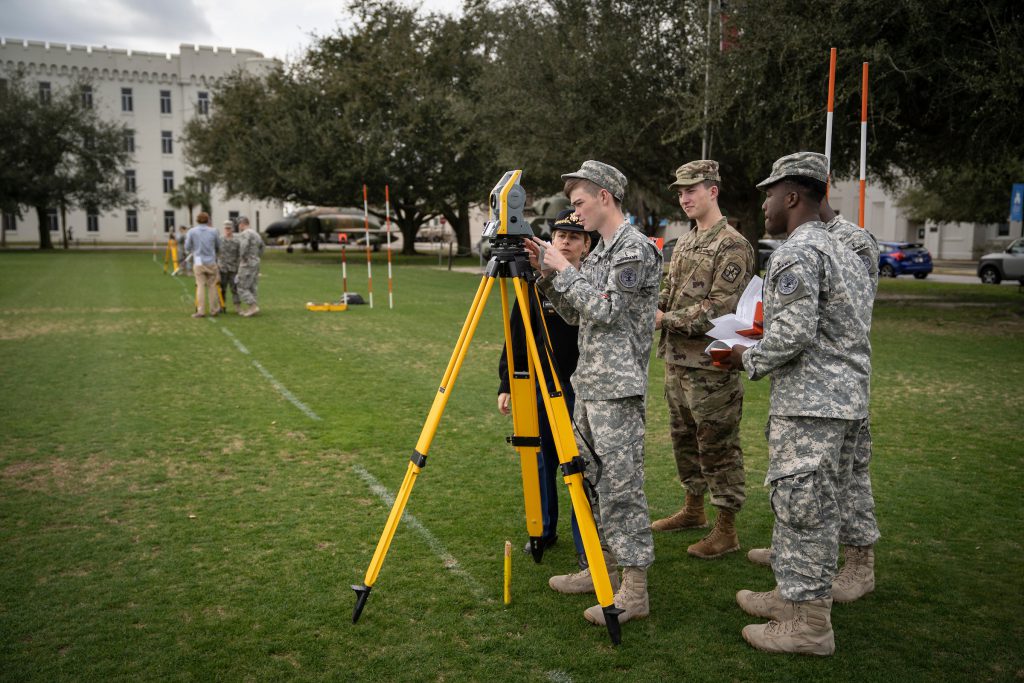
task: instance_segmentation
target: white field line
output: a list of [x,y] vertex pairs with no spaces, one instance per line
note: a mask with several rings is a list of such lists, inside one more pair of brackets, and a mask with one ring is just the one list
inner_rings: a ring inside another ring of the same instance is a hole
[[[308,417],[315,421],[320,421],[323,419],[293,394],[256,360],[252,359],[252,364],[284,398],[291,403]],[[249,351],[227,327],[220,326],[221,331],[228,336],[234,343],[240,352],[247,355],[251,355]],[[211,322],[217,322],[212,317]]]
[[[494,600],[488,596],[488,591],[474,578],[444,546],[439,539],[414,516],[404,511],[402,519],[405,523],[413,528],[425,541],[430,548],[441,560],[446,569],[462,578],[468,585],[477,598],[489,602]],[[377,495],[389,508],[394,505],[395,497],[374,476],[359,464],[353,466],[353,470],[364,480],[373,493]]]

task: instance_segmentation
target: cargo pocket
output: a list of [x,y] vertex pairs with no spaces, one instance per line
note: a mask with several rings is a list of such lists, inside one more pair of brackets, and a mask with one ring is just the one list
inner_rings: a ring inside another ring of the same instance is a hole
[[824,524],[821,502],[814,485],[816,471],[808,471],[785,476],[773,481],[770,501],[773,512],[780,523],[795,530],[810,530],[822,528]]

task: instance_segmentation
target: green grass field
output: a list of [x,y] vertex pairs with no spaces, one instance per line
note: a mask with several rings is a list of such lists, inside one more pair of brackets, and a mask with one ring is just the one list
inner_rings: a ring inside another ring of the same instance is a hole
[[[1024,297],[1014,288],[883,281],[875,313],[873,402],[874,486],[883,538],[877,547],[877,590],[861,601],[832,610],[838,652],[828,660],[768,655],[750,649],[739,632],[751,620],[734,603],[737,589],[769,590],[771,573],[744,560],[745,549],[768,544],[772,522],[765,491],[767,382],[748,383],[743,430],[749,500],[737,523],[744,552],[706,563],[684,553],[701,532],[656,536],[649,619],[625,625],[621,647],[581,618],[594,597],[558,595],[546,587],[547,577],[575,566],[566,511],[559,541],[538,566],[519,551],[525,538],[517,456],[504,441],[510,423],[495,410],[497,356],[501,347],[500,303],[492,296],[411,501],[360,622],[352,625],[353,584],[361,582],[389,511],[375,483],[396,492],[479,279],[473,275],[436,269],[436,257],[398,260],[394,310],[388,310],[384,261],[375,260],[376,305],[338,313],[307,313],[304,302],[334,298],[341,289],[337,254],[271,254],[265,262],[260,317],[191,320],[192,281],[167,277],[149,253],[0,253],[0,680],[92,680],[617,681],[1024,680],[1024,501],[1022,393],[1024,382]],[[670,449],[660,361],[653,360],[648,408],[647,492],[654,517],[673,511],[682,503]],[[512,605],[501,603],[504,540],[515,543]],[[352,258],[348,289],[366,294],[365,265]]]

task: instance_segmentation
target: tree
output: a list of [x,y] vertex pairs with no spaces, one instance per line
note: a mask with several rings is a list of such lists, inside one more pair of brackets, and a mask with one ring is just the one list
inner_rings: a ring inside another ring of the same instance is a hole
[[135,194],[126,191],[123,183],[124,171],[131,158],[123,145],[124,125],[104,121],[94,108],[83,107],[78,83],[56,91],[44,102],[19,75],[10,81],[0,97],[0,128],[5,131],[5,143],[0,148],[0,205],[19,214],[22,206],[34,206],[39,222],[40,249],[52,249],[47,216],[50,209],[59,209],[62,217],[63,244],[67,247],[66,210],[77,207],[101,210],[136,204]]
[[205,211],[210,211],[210,197],[203,184],[203,180],[196,176],[190,175],[185,177],[182,183],[177,186],[169,196],[167,200],[168,205],[175,209],[188,208],[189,224],[194,224],[193,207],[199,206]]

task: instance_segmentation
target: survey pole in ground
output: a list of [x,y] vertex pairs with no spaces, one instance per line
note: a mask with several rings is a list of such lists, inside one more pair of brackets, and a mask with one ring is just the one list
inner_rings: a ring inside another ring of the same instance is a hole
[[346,256],[347,246],[347,233],[339,233],[339,241],[341,249],[342,272],[343,288],[343,295],[342,299],[343,303],[347,305],[347,260]]
[[[828,92],[826,123],[825,155],[827,159],[828,173],[828,180],[831,181],[831,159],[832,137],[834,114],[835,77],[837,57],[837,49],[833,47],[830,51],[830,58]],[[828,198],[830,182],[826,184],[826,198]]]
[[364,210],[364,236],[366,253],[368,276],[368,291],[369,305],[372,310],[373,306],[372,271],[370,240],[369,242],[368,221],[367,187],[365,183],[363,186]]
[[386,183],[385,188],[386,229],[387,257],[388,289],[389,309],[393,309],[393,289],[392,266],[391,239],[390,206],[389,191],[389,187]]
[[865,224],[866,175],[867,133],[868,89],[868,81],[869,65],[867,61],[862,64],[862,92],[861,115],[860,160],[859,197],[859,207],[858,224],[863,228]]

